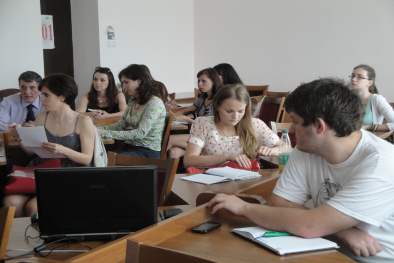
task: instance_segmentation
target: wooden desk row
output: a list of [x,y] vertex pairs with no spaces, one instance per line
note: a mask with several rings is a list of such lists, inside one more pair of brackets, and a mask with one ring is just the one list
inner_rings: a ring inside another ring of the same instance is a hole
[[[195,199],[200,192],[215,192],[259,194],[265,197],[269,196],[279,175],[276,171],[267,171],[262,178],[252,180],[231,182],[212,185],[203,185],[181,180],[179,175],[175,180],[173,191],[193,206],[187,211],[177,216],[161,222],[120,239],[96,247],[98,244],[88,245],[94,248],[88,252],[79,254],[54,254],[49,257],[54,262],[88,263],[95,262],[99,263],[140,262],[175,262],[260,262],[280,262],[284,261],[291,262],[354,262],[337,251],[331,251],[301,254],[293,256],[280,257],[257,245],[234,236],[230,232],[231,228],[243,226],[248,223],[224,213],[214,219],[223,223],[221,228],[205,235],[194,234],[189,230],[194,226],[212,218],[204,206],[194,207]],[[21,237],[17,238],[15,231],[23,232],[24,227],[14,225],[11,243],[23,242]],[[48,259],[32,257],[24,258],[22,262],[48,262]],[[81,248],[81,244],[76,244],[71,247]],[[18,262],[18,260],[12,260],[11,262]]]

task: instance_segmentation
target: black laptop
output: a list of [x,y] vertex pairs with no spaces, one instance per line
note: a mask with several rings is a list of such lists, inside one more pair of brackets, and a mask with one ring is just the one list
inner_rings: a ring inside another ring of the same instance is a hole
[[55,169],[36,169],[35,173],[40,235],[44,240],[52,240],[58,238],[66,238],[82,240],[113,239],[148,226],[157,222],[157,179],[155,166],[134,166],[120,167],[113,167],[97,168],[79,167]]

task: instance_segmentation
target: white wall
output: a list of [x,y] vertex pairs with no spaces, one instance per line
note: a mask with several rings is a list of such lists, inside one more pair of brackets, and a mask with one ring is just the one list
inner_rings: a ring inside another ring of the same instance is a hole
[[[146,64],[150,69],[154,78],[163,82],[170,92],[180,92],[193,90],[195,81],[194,72],[194,13],[193,0],[170,0],[166,1],[148,0],[141,1],[137,0],[98,0],[99,18],[100,46],[100,65],[110,67],[114,73],[116,80],[118,72],[129,64]],[[109,47],[106,38],[106,29],[109,24],[115,29],[116,47]]]
[[44,72],[42,43],[41,36],[41,21],[40,0],[0,0],[0,30],[1,34],[0,41],[0,76],[1,82],[0,89],[9,88],[18,88],[18,83],[17,79],[21,72],[28,70],[34,70],[42,76]]
[[243,0],[195,0],[195,65],[196,71],[221,62],[228,62],[234,65],[246,84],[254,84],[265,83],[270,85],[270,89],[284,91],[293,89],[301,82],[309,81],[317,77],[333,76],[344,77],[348,76],[354,66],[361,63],[371,64],[377,70],[377,86],[381,93],[390,101],[394,101],[394,73],[394,0],[329,0]]
[[71,0],[72,31],[73,45],[74,71],[74,77],[79,87],[79,95],[85,94],[90,88],[94,68],[100,64],[99,34],[98,21],[98,4],[97,0]]

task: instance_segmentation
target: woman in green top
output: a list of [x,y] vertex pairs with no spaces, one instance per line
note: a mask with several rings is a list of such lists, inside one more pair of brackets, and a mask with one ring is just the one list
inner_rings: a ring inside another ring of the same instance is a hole
[[121,120],[115,124],[101,127],[100,133],[103,138],[110,138],[125,141],[124,146],[117,152],[133,156],[152,158],[160,158],[161,143],[166,114],[166,110],[163,101],[155,95],[155,90],[152,77],[146,73],[145,65],[131,64],[119,73],[119,78],[122,84],[122,88],[131,98],[128,103],[128,106]]

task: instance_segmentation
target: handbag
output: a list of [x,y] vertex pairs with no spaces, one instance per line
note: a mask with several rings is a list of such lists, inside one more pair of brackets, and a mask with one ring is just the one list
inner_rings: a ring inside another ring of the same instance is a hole
[[14,165],[13,168],[13,172],[8,176],[8,180],[4,188],[4,195],[19,194],[35,194],[36,190],[34,175],[34,170],[38,168],[57,168],[61,167],[61,161],[58,159],[48,159],[36,165],[26,167]]

